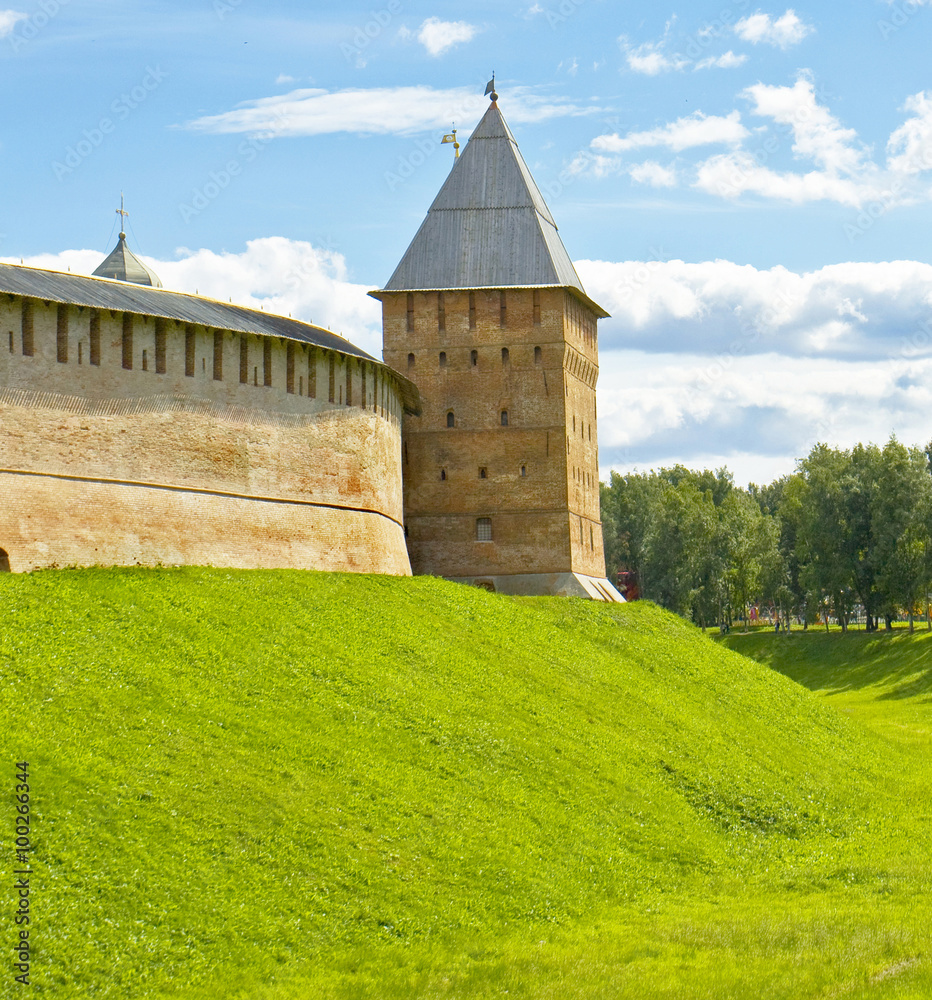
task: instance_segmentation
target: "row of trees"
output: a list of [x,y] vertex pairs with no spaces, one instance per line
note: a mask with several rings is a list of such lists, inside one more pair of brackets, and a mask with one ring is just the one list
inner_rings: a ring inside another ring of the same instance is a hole
[[728,470],[698,472],[679,466],[646,473],[614,474],[600,496],[608,570],[630,570],[636,577],[640,595],[706,626],[746,617],[753,604],[778,609],[788,627],[792,616],[810,623],[829,613],[846,629],[856,608],[863,609],[869,629],[884,619],[888,627],[900,611],[908,615],[911,629],[918,609],[926,610],[932,572],[932,449],[907,448],[892,437],[884,448],[860,444],[847,451],[818,444],[792,474],[763,487],[737,488]]

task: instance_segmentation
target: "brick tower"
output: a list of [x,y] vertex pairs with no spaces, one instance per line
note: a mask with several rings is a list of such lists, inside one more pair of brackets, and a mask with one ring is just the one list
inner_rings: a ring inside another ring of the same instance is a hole
[[421,416],[405,415],[403,425],[404,512],[412,570],[515,594],[568,594],[602,600],[622,599],[606,579],[600,520],[596,418],[597,319],[608,315],[586,295],[547,207],[500,112],[494,92],[492,102],[433,203],[426,218],[385,288],[372,293],[383,304],[383,352],[385,362],[411,379],[419,388],[423,409]]

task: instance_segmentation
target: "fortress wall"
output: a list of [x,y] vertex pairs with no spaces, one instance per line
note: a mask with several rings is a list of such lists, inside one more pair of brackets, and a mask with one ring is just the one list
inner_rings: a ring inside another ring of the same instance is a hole
[[176,321],[72,307],[27,300],[3,294],[0,303],[0,543],[15,571],[54,565],[160,563],[303,567],[394,573],[410,573],[403,535],[400,431],[402,406],[395,377],[383,366],[336,352],[281,339],[190,327]]

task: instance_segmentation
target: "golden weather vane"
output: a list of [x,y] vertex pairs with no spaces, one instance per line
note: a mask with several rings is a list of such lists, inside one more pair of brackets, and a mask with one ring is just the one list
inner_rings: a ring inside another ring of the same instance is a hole
[[460,145],[456,139],[456,135],[455,122],[453,127],[451,133],[445,134],[441,140],[441,144],[452,143],[454,148],[455,158],[456,160],[459,156]]

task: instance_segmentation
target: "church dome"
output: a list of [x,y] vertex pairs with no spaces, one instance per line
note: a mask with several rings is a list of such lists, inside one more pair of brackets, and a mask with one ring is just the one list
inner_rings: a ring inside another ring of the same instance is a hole
[[118,243],[112,251],[93,273],[93,275],[143,285],[161,288],[162,284],[158,276],[141,261],[130,251],[126,243],[126,236],[125,232],[120,232]]

